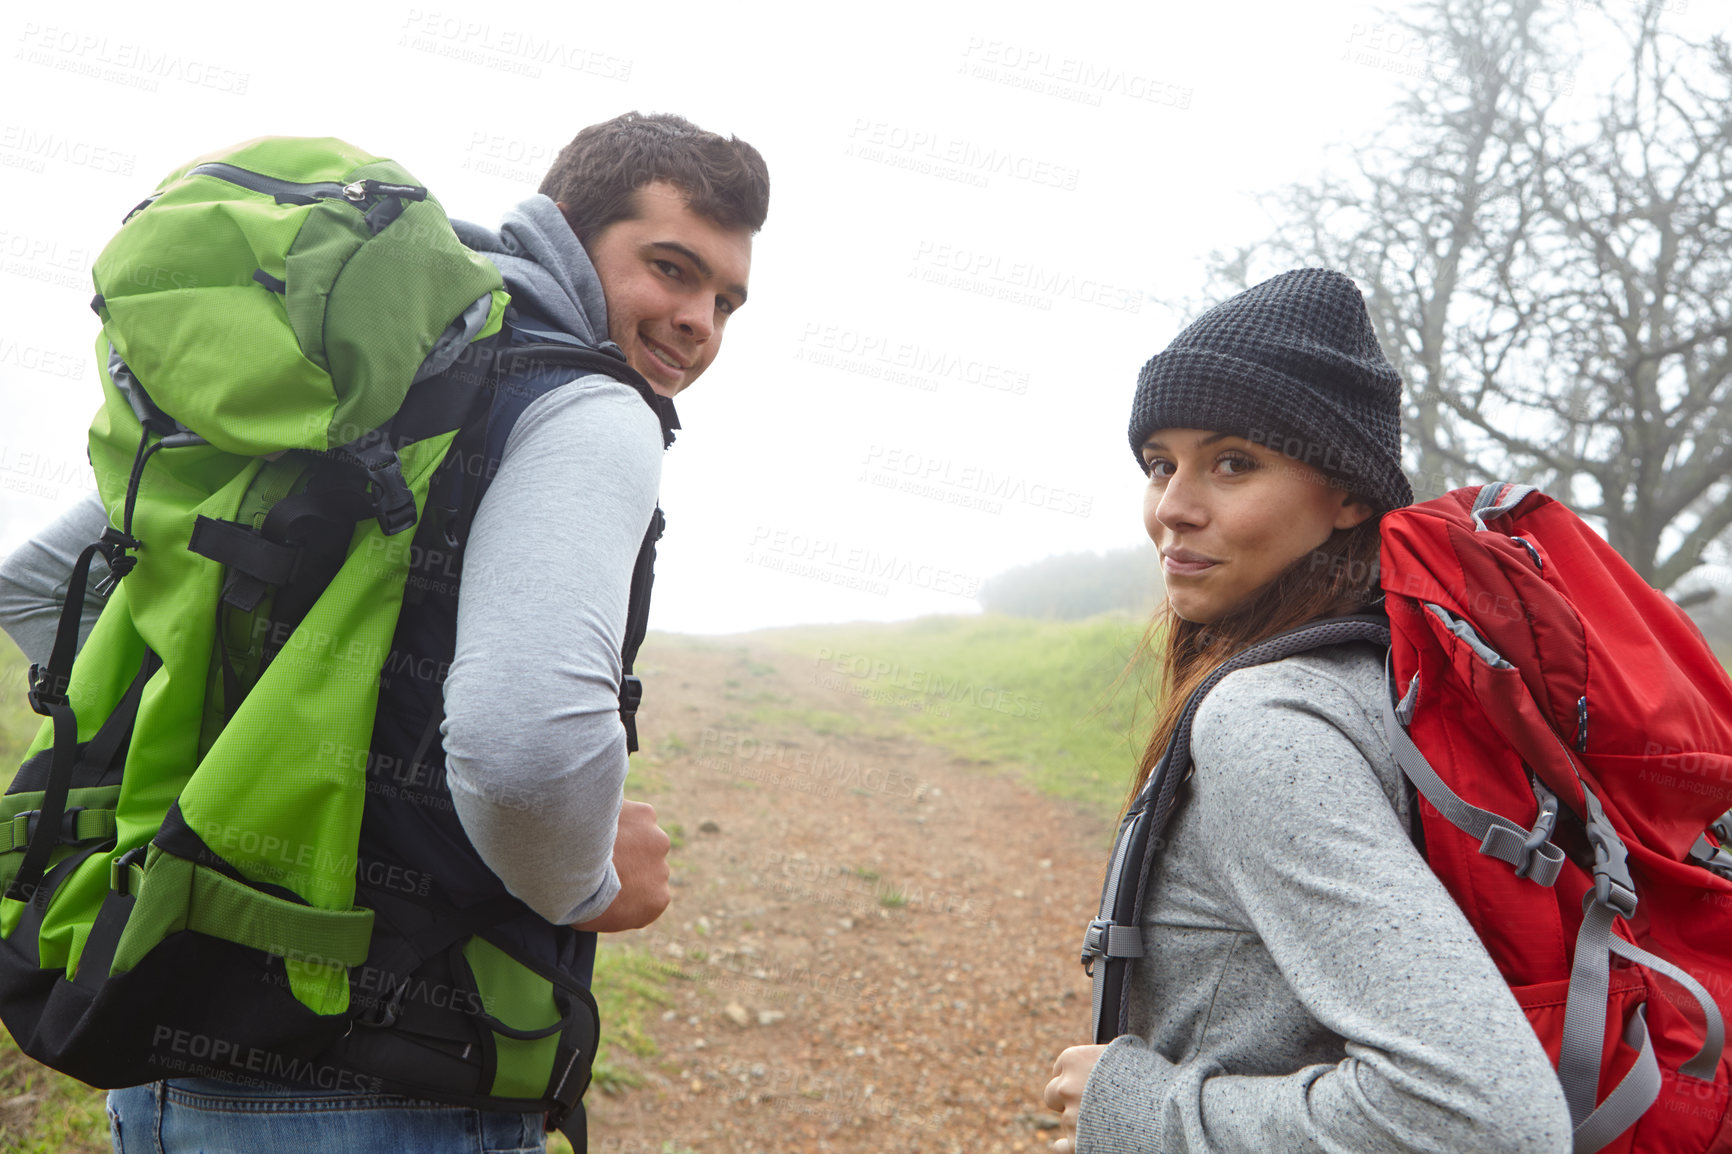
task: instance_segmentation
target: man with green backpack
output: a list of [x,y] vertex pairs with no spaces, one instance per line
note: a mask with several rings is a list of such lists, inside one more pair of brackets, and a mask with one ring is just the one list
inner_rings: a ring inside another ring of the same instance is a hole
[[540,1150],[549,1125],[584,1143],[582,1103],[599,1027],[588,989],[596,933],[645,926],[667,906],[667,843],[650,807],[621,799],[639,689],[629,670],[647,618],[661,452],[677,427],[670,400],[713,362],[729,316],[745,302],[752,238],[767,213],[768,175],[757,150],[672,117],[629,114],[582,131],[498,232],[453,221],[403,169],[336,141],[262,139],[192,162],[137,207],[94,267],[106,403],[92,427],[91,452],[102,500],[77,507],[0,566],[0,622],[33,660],[31,703],[49,720],[0,805],[0,1016],[27,1054],[108,1087],[118,1150]]

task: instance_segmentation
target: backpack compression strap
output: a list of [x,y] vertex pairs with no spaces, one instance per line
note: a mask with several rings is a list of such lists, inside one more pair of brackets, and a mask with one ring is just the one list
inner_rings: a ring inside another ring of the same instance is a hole
[[45,909],[48,893],[40,887],[53,848],[59,843],[76,759],[78,724],[67,694],[90,566],[97,553],[109,554],[103,541],[89,545],[81,552],[70,578],[51,656],[46,666],[32,664],[29,673],[28,701],[35,712],[53,720],[52,758],[42,800],[24,859],[5,896]]
[[1126,1030],[1132,962],[1143,954],[1141,919],[1153,849],[1159,846],[1176,807],[1179,787],[1191,773],[1191,727],[1202,701],[1220,680],[1236,670],[1281,659],[1327,645],[1364,640],[1387,646],[1391,638],[1388,623],[1382,615],[1354,615],[1308,624],[1264,640],[1224,662],[1190,697],[1161,760],[1120,824],[1103,890],[1099,916],[1087,926],[1080,960],[1093,981],[1092,1032],[1096,1044],[1108,1043]]

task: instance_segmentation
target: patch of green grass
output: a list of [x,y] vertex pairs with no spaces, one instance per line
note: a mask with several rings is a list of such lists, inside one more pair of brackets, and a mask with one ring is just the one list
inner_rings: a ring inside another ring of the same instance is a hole
[[742,655],[740,660],[742,666],[749,675],[756,677],[763,677],[775,674],[776,670],[774,665],[756,660],[747,655]]
[[41,727],[43,719],[30,710],[27,699],[28,662],[12,641],[4,633],[0,633],[0,780],[8,781]]
[[670,999],[664,987],[669,978],[684,977],[683,972],[658,960],[644,948],[616,945],[604,936],[598,945],[592,989],[604,1026],[593,1070],[594,1081],[602,1091],[612,1094],[641,1084],[641,1078],[625,1069],[615,1056],[622,1052],[642,1058],[655,1056],[658,1051],[645,1026],[650,1014],[666,1005]]
[[880,893],[879,903],[883,908],[896,909],[905,907],[909,900],[904,890],[897,888]]
[[750,720],[751,725],[828,736],[849,736],[859,734],[867,728],[856,718],[842,714],[818,709],[769,705],[754,710]]
[[[758,634],[770,646],[810,659],[812,679],[821,686],[867,699],[902,731],[936,744],[966,761],[1014,766],[1042,791],[1080,802],[1107,817],[1118,811],[1151,716],[1138,676],[1122,677],[1137,647],[1144,623],[1122,616],[1104,616],[1075,623],[985,616],[928,618],[904,623],[801,627]],[[785,710],[775,719],[800,724],[799,711]]]
[[628,758],[628,771],[624,786],[625,797],[636,798],[663,793],[668,785],[659,768],[659,758],[640,753]]
[[18,1154],[101,1154],[111,1149],[105,1109],[105,1093],[42,1066],[19,1051],[9,1035],[0,1030],[0,1150]]

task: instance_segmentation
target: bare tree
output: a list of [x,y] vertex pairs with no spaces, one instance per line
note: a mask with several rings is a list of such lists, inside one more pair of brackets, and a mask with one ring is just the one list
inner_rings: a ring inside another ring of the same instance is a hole
[[[1614,0],[1574,12],[1534,0],[1427,0],[1394,27],[1410,58],[1421,44],[1423,62],[1385,137],[1357,149],[1349,175],[1282,190],[1266,199],[1277,224],[1272,238],[1213,261],[1215,298],[1293,263],[1324,263],[1349,272],[1364,286],[1378,334],[1410,386],[1405,429],[1421,496],[1496,477],[1537,482],[1603,525],[1609,541],[1646,579],[1664,590],[1676,586],[1732,524],[1732,60],[1723,40],[1690,44],[1661,30],[1661,7]],[[1613,31],[1628,61],[1590,116],[1561,117],[1578,59],[1567,48],[1576,18]]]

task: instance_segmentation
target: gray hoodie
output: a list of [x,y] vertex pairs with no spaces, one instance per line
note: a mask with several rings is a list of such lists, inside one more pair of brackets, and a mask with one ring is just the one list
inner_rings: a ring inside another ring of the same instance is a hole
[[525,305],[564,331],[594,345],[607,337],[605,295],[587,254],[552,199],[538,194],[507,212],[498,231],[455,219],[451,225],[463,244],[487,256],[501,272],[513,300]]

